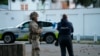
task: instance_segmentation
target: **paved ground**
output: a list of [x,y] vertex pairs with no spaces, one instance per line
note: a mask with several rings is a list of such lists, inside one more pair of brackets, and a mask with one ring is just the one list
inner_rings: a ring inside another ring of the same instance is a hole
[[[73,44],[74,54],[74,56],[100,56],[100,45],[90,44]],[[41,56],[62,56],[60,54],[60,50],[59,46],[57,47],[53,45],[55,44],[51,44],[41,43],[40,48],[41,48],[40,55]],[[31,46],[32,48],[31,44],[25,44],[25,48],[26,52],[25,51],[26,56],[31,56]],[[14,43],[29,43],[26,41],[17,41]],[[1,40],[0,43],[3,43]],[[68,52],[67,55],[68,56]]]
[[[77,56],[100,56],[100,45],[95,45],[89,44],[91,45],[87,44],[73,44],[74,51],[74,55]],[[41,44],[41,50],[40,55],[43,56],[60,56],[60,49],[59,47],[60,46],[56,47],[52,44],[47,44],[43,43],[45,44]],[[26,46],[26,56],[31,56],[31,46],[32,45],[28,44]],[[68,52],[67,55],[68,56]]]

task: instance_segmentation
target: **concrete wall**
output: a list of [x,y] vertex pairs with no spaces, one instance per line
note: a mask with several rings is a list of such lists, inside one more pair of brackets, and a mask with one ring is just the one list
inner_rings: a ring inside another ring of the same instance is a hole
[[[32,11],[0,11],[0,29],[3,28],[12,27],[16,27],[16,26],[24,21],[25,21],[29,20],[29,16]],[[45,20],[43,18],[44,14],[43,16],[39,11],[36,12],[40,13],[38,14],[42,16],[39,17],[39,22],[41,20],[41,21]],[[43,19],[41,19],[41,18],[42,18]]]
[[0,28],[12,27],[16,25],[20,22],[23,21],[23,12],[21,11],[11,11],[13,12],[9,11],[0,11]]
[[100,26],[97,24],[99,24],[100,18],[100,9],[98,8],[94,8],[96,9],[76,9],[62,10],[47,10],[46,13],[47,17],[46,20],[47,18],[50,22],[50,19],[52,21],[56,20],[54,21],[60,21],[62,14],[64,13],[68,15],[69,21],[71,21],[72,22],[75,29],[75,30],[74,34],[77,35],[94,35],[95,34],[100,35],[100,30],[99,32]]
[[[97,8],[93,9],[75,9],[61,10],[50,10],[42,11],[44,10],[40,11],[36,11],[39,13],[39,22],[40,20],[43,21],[58,22],[59,22],[62,16],[62,14],[67,14],[69,19],[69,21],[71,21],[72,22],[75,29],[74,35],[86,35],[90,36],[90,35],[94,36],[95,35],[99,35],[100,37],[100,30],[99,32],[100,27],[99,23],[100,19],[100,8]],[[13,27],[14,27],[20,23],[24,21],[30,20],[29,19],[29,14],[33,11],[0,11],[0,28]]]

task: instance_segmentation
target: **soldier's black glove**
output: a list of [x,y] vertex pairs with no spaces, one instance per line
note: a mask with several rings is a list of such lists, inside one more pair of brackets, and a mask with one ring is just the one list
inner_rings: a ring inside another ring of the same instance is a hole
[[73,41],[73,34],[71,34],[71,38]]
[[58,43],[58,39],[57,41],[56,39],[55,46],[56,46],[60,45]]

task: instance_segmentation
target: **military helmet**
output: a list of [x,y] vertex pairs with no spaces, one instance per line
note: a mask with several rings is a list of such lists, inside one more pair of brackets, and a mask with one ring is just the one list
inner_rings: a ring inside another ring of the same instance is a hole
[[36,12],[32,12],[30,15],[30,17],[31,21],[34,17],[38,17],[38,13]]

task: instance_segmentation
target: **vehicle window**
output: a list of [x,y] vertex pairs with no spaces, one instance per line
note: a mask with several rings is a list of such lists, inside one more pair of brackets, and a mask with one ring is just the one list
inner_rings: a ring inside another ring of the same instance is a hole
[[27,22],[23,24],[24,29],[25,28],[29,28],[29,22]]
[[[38,24],[40,27],[49,27],[54,25],[50,22],[45,22],[39,21]],[[25,28],[29,28],[29,22],[27,22],[23,24],[24,29]]]
[[53,24],[49,22],[39,22],[39,25],[43,27],[48,27],[53,26]]
[[46,27],[53,26],[52,23],[48,22],[45,22],[45,25]]

